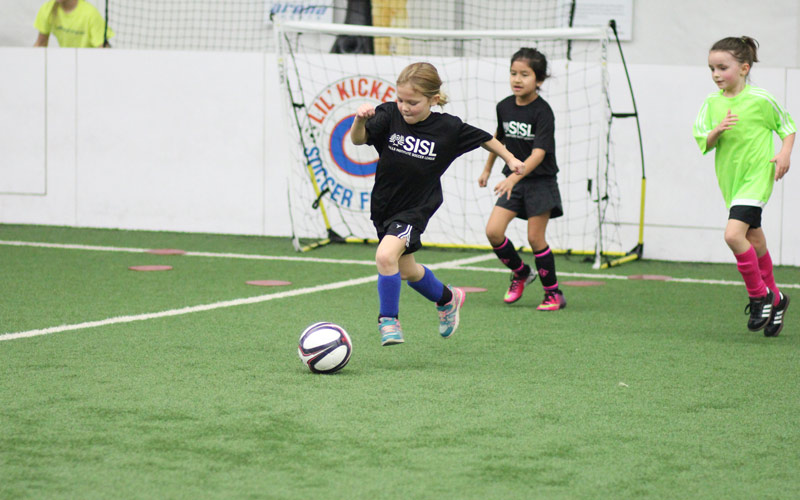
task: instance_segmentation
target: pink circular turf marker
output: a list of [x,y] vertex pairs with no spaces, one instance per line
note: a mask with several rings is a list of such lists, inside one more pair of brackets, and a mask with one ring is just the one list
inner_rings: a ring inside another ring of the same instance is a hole
[[642,275],[632,275],[628,276],[628,279],[637,280],[645,280],[666,281],[672,279],[670,276],[658,275],[654,275],[644,274]]
[[292,283],[288,281],[274,280],[252,280],[245,283],[249,285],[260,286],[280,286],[291,285]]
[[172,266],[164,265],[140,265],[138,266],[129,266],[129,270],[138,271],[163,271],[172,270],[173,268]]
[[151,249],[147,250],[147,253],[158,255],[182,255],[186,253],[186,251],[179,249],[175,249],[166,248],[162,249]]
[[597,286],[601,286],[605,284],[604,282],[600,281],[566,281],[561,283],[568,286],[584,287]]

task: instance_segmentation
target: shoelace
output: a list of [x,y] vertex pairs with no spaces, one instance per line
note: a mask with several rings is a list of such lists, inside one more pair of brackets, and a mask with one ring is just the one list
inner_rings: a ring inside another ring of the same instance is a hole
[[765,305],[765,301],[759,301],[752,301],[745,306],[744,313],[754,315],[752,314],[760,315],[761,313],[760,309]]
[[453,298],[449,302],[440,308],[437,305],[438,312],[440,319],[444,319],[453,312],[454,308],[453,306],[457,298],[454,292]]
[[513,292],[520,288],[527,279],[528,278],[520,278],[512,277],[511,279],[511,283],[509,291]]
[[390,322],[386,321],[388,322],[383,322],[380,326],[381,331],[383,334],[392,333],[396,333],[399,329],[399,323],[395,321]]

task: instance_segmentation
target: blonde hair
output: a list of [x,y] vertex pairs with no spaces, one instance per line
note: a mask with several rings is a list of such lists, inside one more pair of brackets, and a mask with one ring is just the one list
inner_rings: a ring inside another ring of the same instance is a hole
[[402,70],[397,80],[397,85],[408,84],[423,95],[429,98],[432,98],[438,95],[439,99],[439,105],[444,106],[448,101],[447,97],[441,89],[442,81],[437,70],[432,64],[424,62],[412,63]]

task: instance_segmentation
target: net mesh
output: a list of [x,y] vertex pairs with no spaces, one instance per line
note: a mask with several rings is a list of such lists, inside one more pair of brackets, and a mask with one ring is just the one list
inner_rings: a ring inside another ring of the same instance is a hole
[[[540,91],[556,114],[556,156],[560,169],[559,182],[565,214],[548,224],[548,241],[552,247],[566,251],[596,254],[601,251],[623,252],[613,214],[619,202],[608,149],[610,112],[607,99],[606,42],[601,36],[592,41],[574,41],[534,32],[512,38],[496,32],[459,38],[458,33],[428,32],[410,36],[370,37],[374,45],[380,37],[394,39],[398,54],[328,54],[338,34],[334,25],[327,34],[282,24],[278,38],[283,80],[294,137],[293,160],[290,172],[290,198],[294,232],[299,241],[325,237],[331,230],[339,236],[360,239],[375,238],[375,231],[369,219],[369,198],[377,155],[373,147],[351,145],[348,133],[356,108],[365,101],[374,104],[394,100],[394,81],[404,66],[422,59],[437,67],[449,99],[444,111],[462,118],[466,122],[493,133],[497,129],[495,106],[498,101],[511,93],[508,80],[510,57],[519,47],[536,47],[548,57],[551,74]],[[502,179],[502,162],[497,160],[488,188],[479,188],[477,180],[484,167],[488,153],[480,149],[458,158],[442,179],[445,201],[428,225],[423,242],[449,246],[487,246],[484,228],[495,201],[491,187]],[[527,244],[526,221],[515,220],[509,228],[508,235],[519,247]]]
[[[555,0],[528,2],[501,0],[489,3],[482,0],[438,0],[434,2],[418,0],[321,0],[314,1],[239,0],[106,0],[97,4],[102,11],[105,6],[107,23],[117,35],[111,40],[113,47],[132,49],[265,51],[276,51],[273,29],[275,20],[300,20],[360,24],[389,27],[410,27],[434,29],[526,29],[564,27],[569,26],[573,1]],[[388,52],[392,39],[377,40],[377,52]]]
[[[116,35],[110,42],[116,48],[136,49],[281,52],[286,88],[291,94],[289,112],[296,133],[291,150],[295,156],[291,171],[291,209],[295,234],[314,239],[334,230],[345,236],[364,238],[374,236],[367,211],[371,174],[345,175],[331,155],[331,131],[352,113],[354,104],[394,98],[387,91],[404,65],[422,58],[434,63],[441,73],[452,102],[444,110],[492,133],[496,127],[494,105],[508,93],[508,57],[521,46],[536,47],[548,56],[552,75],[541,92],[556,112],[557,157],[561,171],[559,181],[567,215],[550,223],[547,236],[563,248],[601,248],[616,251],[619,246],[618,228],[607,221],[617,218],[615,170],[609,168],[607,131],[608,105],[605,95],[605,46],[599,42],[573,42],[551,39],[496,37],[479,40],[436,36],[442,30],[532,30],[570,27],[575,0],[541,0],[536,2],[467,0],[294,0],[106,0],[97,4]],[[459,159],[444,178],[445,202],[426,232],[426,241],[459,244],[484,244],[483,228],[494,201],[488,189],[478,189],[476,180],[486,158],[481,149]],[[430,30],[430,37],[363,36],[293,32],[276,36],[276,23],[294,20],[341,23]],[[370,164],[375,151],[368,147],[352,150],[344,140],[335,148],[339,158],[353,157],[348,165]],[[513,223],[514,241],[521,245],[528,239],[519,224]],[[361,94],[365,80],[371,86],[365,96]]]

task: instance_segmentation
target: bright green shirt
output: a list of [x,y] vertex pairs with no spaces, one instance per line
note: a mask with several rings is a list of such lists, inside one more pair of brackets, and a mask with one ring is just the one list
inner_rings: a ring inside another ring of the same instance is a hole
[[724,97],[721,91],[710,94],[705,100],[699,112],[693,128],[694,136],[703,154],[707,153],[707,136],[725,117],[729,110],[738,117],[737,123],[730,129],[723,132],[716,143],[715,168],[719,186],[727,207],[742,205],[764,207],[770,196],[774,185],[775,165],[769,161],[776,155],[773,132],[782,139],[796,131],[795,123],[788,113],[768,91],[748,85],[735,97]]
[[[61,47],[84,48],[94,48],[103,46],[105,27],[105,20],[95,7],[84,0],[79,0],[75,8],[71,12],[67,13],[60,7],[53,11],[55,0],[48,0],[39,10],[33,26],[41,33],[46,35],[53,34]],[[109,28],[106,35],[108,39],[114,36],[113,31]]]

